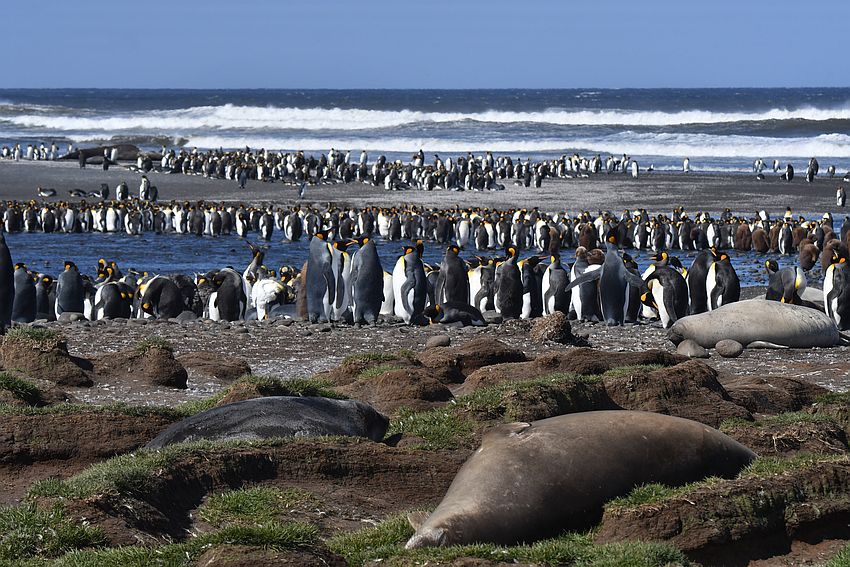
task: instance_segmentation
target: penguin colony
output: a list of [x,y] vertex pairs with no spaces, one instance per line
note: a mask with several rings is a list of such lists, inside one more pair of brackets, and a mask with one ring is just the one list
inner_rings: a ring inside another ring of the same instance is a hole
[[[284,233],[288,239],[310,238],[309,258],[302,268],[287,266],[272,271],[263,265],[264,250],[250,244],[251,262],[242,273],[229,267],[202,274],[170,276],[121,271],[115,262],[100,261],[93,276],[86,276],[70,261],[59,276],[31,273],[23,264],[13,264],[4,240],[0,279],[7,278],[8,287],[0,289],[0,300],[11,305],[8,321],[28,322],[38,318],[60,318],[63,312],[81,313],[91,320],[107,317],[174,318],[186,312],[216,320],[266,319],[293,312],[282,307],[296,302],[298,315],[313,322],[375,323],[380,318],[395,317],[411,325],[432,322],[484,325],[483,311],[495,311],[505,319],[539,317],[559,310],[577,319],[615,325],[656,317],[665,328],[686,315],[710,311],[740,298],[740,283],[727,251],[731,249],[799,255],[799,267],[781,269],[768,261],[769,298],[802,305],[807,272],[819,264],[825,275],[824,309],[842,330],[850,328],[850,268],[847,263],[850,220],[846,218],[837,237],[829,214],[817,222],[796,218],[788,210],[783,218],[774,220],[763,210],[748,218],[735,217],[727,209],[717,218],[697,212],[693,220],[682,210],[652,217],[644,210],[616,216],[610,213],[549,214],[536,210],[443,209],[314,209],[299,206],[284,213]],[[377,251],[377,237],[387,241],[409,241],[393,266],[383,266]],[[429,265],[421,260],[426,239],[447,246],[441,265]],[[654,250],[653,264],[641,275],[626,249]],[[674,250],[699,251],[688,269],[670,252]],[[475,249],[478,255],[462,259],[463,249]],[[195,207],[198,223],[207,216]],[[561,252],[572,248],[570,263]],[[17,210],[13,203],[5,212]]]

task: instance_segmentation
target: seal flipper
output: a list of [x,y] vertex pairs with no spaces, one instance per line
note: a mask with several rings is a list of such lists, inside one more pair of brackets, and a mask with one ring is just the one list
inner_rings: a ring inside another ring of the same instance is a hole
[[754,341],[745,346],[748,348],[752,348],[775,349],[787,349],[790,347],[766,341]]

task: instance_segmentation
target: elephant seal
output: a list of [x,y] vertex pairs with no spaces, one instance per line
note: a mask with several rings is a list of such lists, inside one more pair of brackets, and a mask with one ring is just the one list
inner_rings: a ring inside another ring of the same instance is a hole
[[691,420],[648,412],[615,410],[575,413],[528,423],[512,423],[497,427],[485,435],[480,446],[460,469],[442,501],[430,516],[412,514],[408,519],[416,531],[406,544],[406,548],[487,543],[510,545],[550,537],[567,530],[586,530],[600,520],[605,502],[628,493],[635,487],[651,482],[677,486],[712,476],[733,477],[757,457],[751,450],[713,428]]
[[834,322],[824,313],[808,307],[755,299],[728,304],[710,312],[684,317],[672,325],[667,336],[675,345],[686,339],[692,339],[704,348],[713,348],[720,340],[732,339],[746,346],[768,346],[797,348],[828,347],[837,346],[845,341]]
[[302,436],[309,437],[336,435],[366,437],[375,441],[382,441],[389,424],[389,419],[364,402],[352,400],[339,400],[317,397],[299,397],[278,396],[253,399],[232,403],[202,412],[172,425],[147,444],[146,448],[160,448],[177,443],[204,440],[222,441],[231,440],[256,440],[274,437]]

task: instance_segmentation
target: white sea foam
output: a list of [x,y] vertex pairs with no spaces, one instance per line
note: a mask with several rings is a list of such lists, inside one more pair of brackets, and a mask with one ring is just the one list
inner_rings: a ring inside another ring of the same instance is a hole
[[61,131],[95,130],[108,132],[138,130],[164,132],[239,129],[361,130],[387,128],[417,123],[442,123],[464,121],[505,124],[518,123],[546,124],[567,126],[620,125],[625,127],[644,126],[669,126],[689,124],[718,124],[744,121],[797,120],[823,121],[837,119],[850,120],[850,107],[828,109],[824,108],[804,107],[793,109],[774,109],[761,112],[714,112],[703,110],[688,110],[676,112],[613,110],[565,110],[553,109],[537,112],[523,112],[488,110],[474,113],[428,112],[409,110],[390,111],[380,110],[328,108],[308,108],[240,106],[227,104],[220,106],[204,106],[173,110],[159,110],[127,113],[101,117],[79,116],[75,111],[20,114],[0,111],[0,119],[20,126],[46,128]]
[[845,157],[850,155],[850,136],[842,134],[826,134],[811,138],[777,138],[738,136],[722,136],[699,134],[646,134],[627,131],[619,135],[594,138],[558,139],[527,141],[515,140],[457,141],[434,138],[391,137],[375,139],[354,137],[336,138],[308,137],[269,137],[252,135],[238,138],[226,136],[190,136],[187,145],[205,148],[232,148],[245,147],[287,150],[319,151],[334,147],[338,149],[377,151],[392,153],[412,153],[422,148],[428,152],[463,153],[469,151],[491,151],[502,154],[513,152],[530,153],[558,153],[578,151],[585,153],[621,154],[659,156],[678,156],[728,158],[782,157]]

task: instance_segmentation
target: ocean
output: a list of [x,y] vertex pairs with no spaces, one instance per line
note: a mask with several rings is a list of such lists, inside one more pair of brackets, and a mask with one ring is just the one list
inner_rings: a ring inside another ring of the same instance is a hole
[[809,157],[817,157],[823,169],[832,163],[842,175],[850,168],[850,88],[808,88],[804,89],[570,89],[548,90],[100,90],[78,89],[34,90],[0,90],[0,145],[57,142],[63,151],[69,142],[83,146],[123,142],[158,151],[160,147],[241,148],[319,152],[333,148],[352,151],[353,160],[363,148],[373,157],[407,160],[416,150],[447,155],[491,151],[495,154],[537,158],[559,156],[566,153],[627,155],[657,170],[680,170],[683,158],[689,156],[692,170],[750,173],[754,159],[763,158],[769,166],[775,158],[804,169]]

